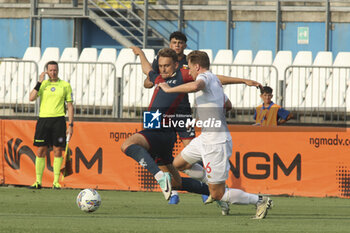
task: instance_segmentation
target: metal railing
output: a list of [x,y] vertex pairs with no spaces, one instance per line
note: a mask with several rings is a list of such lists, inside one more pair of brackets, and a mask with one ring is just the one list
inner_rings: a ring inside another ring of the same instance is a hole
[[75,115],[79,117],[118,117],[119,112],[118,105],[118,91],[118,82],[116,76],[116,69],[115,64],[107,62],[59,62],[59,77],[64,80],[70,83],[72,88],[74,98]]
[[[118,117],[119,111],[118,107],[119,97],[118,95],[119,91],[115,64],[104,62],[59,62],[59,78],[70,83],[72,87],[75,115],[78,117],[100,117],[107,118]],[[29,102],[29,94],[35,85],[38,79],[38,65],[35,61],[12,60],[0,60],[0,94],[1,92],[0,100],[1,106],[0,111],[0,115],[5,116],[30,116],[34,117],[38,115],[39,109],[39,101],[33,102]]]
[[308,121],[312,123],[335,123],[344,124],[347,120],[347,109],[350,109],[350,102],[346,100],[350,97],[349,89],[350,79],[350,67],[332,66],[288,66],[285,71],[284,76],[284,88],[283,105],[296,113],[296,121],[301,122]]
[[[347,100],[350,96],[350,67],[332,66],[288,66],[285,70],[284,77],[279,77],[275,66],[268,65],[211,64],[212,73],[255,80],[274,89],[273,101],[292,112],[295,117],[292,122],[299,123],[332,124],[345,124],[350,114],[347,110],[350,104]],[[121,77],[116,77],[116,64],[101,62],[59,62],[59,77],[63,80],[70,82],[73,90],[75,113],[76,117],[103,118],[118,118],[141,119],[143,111],[147,109],[151,100],[154,89],[147,89],[143,87],[145,76],[142,72],[141,63],[126,63],[122,68]],[[38,115],[39,109],[38,102],[29,102],[29,94],[38,79],[38,65],[35,61],[12,60],[1,60],[0,69],[0,99],[1,105],[0,116],[27,116],[34,117]],[[224,85],[224,91],[233,104],[233,109],[228,113],[227,117],[230,122],[252,122],[255,109],[261,102],[259,90],[245,85]],[[188,94],[191,105],[195,106],[195,94]]]
[[29,102],[29,96],[30,92],[35,85],[37,81],[38,75],[38,66],[35,61],[31,61],[11,59],[0,59],[1,64],[0,65],[0,115],[4,115],[11,116],[15,115],[20,116],[35,116],[37,113],[37,105],[33,102]]

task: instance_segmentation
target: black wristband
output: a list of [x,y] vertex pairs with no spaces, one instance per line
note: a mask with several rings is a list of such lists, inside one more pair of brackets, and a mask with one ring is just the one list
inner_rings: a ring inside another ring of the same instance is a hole
[[70,123],[69,126],[73,127],[73,123]]
[[37,82],[36,86],[34,87],[34,91],[35,90],[39,91],[41,84],[41,82]]

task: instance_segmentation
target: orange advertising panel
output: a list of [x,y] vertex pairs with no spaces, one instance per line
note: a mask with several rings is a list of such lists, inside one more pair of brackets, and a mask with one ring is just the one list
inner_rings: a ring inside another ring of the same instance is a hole
[[[0,184],[3,184],[4,183],[4,179],[3,168],[4,170],[3,161],[4,157],[2,156],[1,155],[0,162]],[[1,139],[0,145],[0,149],[3,153],[4,150],[3,145],[3,128],[2,121],[0,118],[0,141]]]
[[[233,143],[230,174],[227,183],[230,187],[239,188],[251,193],[280,194],[323,197],[327,196],[350,197],[350,133],[349,129],[290,127],[279,127],[275,130],[269,131],[251,126],[230,126]],[[85,188],[89,187],[103,189],[130,190],[159,190],[156,182],[150,174],[132,159],[126,156],[120,151],[120,147],[127,137],[143,129],[141,123],[76,122],[74,126],[74,134],[69,145],[72,152],[74,174],[65,178],[62,183],[65,187],[80,188]],[[34,165],[36,148],[32,145],[35,125],[36,121],[2,120],[2,162],[4,180],[6,184],[31,185],[35,180],[35,169]],[[52,167],[53,159],[52,154],[47,157],[46,166],[43,178],[43,186],[50,187],[52,184],[53,176]],[[181,152],[182,144],[176,144],[175,153]]]
[[237,127],[231,126],[230,130],[233,142],[233,152],[231,158],[231,169],[228,184],[231,187],[241,188],[247,192],[271,194],[285,194],[303,196],[314,196],[319,197],[334,196],[350,198],[350,133],[349,129],[304,127],[278,127],[278,130],[268,132],[262,128],[258,131],[252,132],[253,126]]

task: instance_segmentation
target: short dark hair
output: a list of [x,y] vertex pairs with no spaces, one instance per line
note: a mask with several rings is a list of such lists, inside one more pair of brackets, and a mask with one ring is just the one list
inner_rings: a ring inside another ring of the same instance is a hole
[[194,64],[198,64],[202,67],[206,69],[209,69],[210,65],[210,61],[208,56],[206,52],[197,50],[190,52],[187,56],[187,60],[192,63]]
[[187,38],[185,34],[180,31],[176,31],[172,33],[171,34],[169,38],[169,41],[171,41],[171,39],[176,38],[174,39],[185,41],[183,42],[187,42]]
[[178,57],[175,51],[169,48],[165,48],[161,49],[158,53],[158,57],[168,57],[173,58],[171,59],[175,62],[178,62]]
[[56,65],[58,70],[58,63],[55,61],[50,61],[46,63],[45,66],[46,71],[48,69],[48,65]]
[[261,90],[261,94],[267,93],[268,94],[272,94],[273,93],[273,89],[272,88],[268,86],[264,86]]

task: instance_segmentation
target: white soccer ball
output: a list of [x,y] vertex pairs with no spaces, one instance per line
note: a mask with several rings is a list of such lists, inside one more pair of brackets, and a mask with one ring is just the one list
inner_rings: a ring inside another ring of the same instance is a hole
[[101,204],[101,198],[97,191],[93,189],[83,189],[78,195],[76,201],[77,204],[80,209],[85,212],[93,212],[97,210]]

